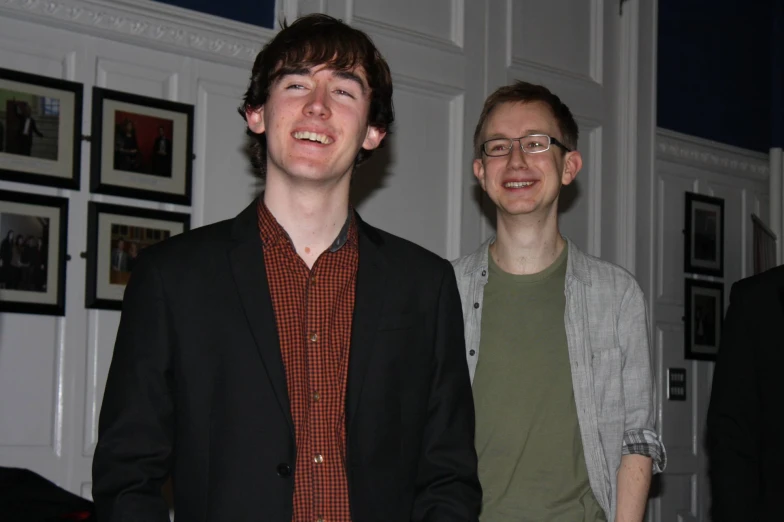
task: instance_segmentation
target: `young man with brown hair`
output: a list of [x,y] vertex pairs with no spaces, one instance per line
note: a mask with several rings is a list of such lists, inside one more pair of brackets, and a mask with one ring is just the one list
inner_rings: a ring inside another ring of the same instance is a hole
[[172,475],[177,520],[304,522],[345,522],[476,521],[481,499],[473,442],[474,414],[465,358],[459,295],[449,263],[420,247],[365,224],[349,205],[349,186],[356,165],[379,147],[393,120],[391,76],[387,64],[366,35],[326,15],[310,15],[285,28],[258,54],[241,111],[256,142],[254,159],[266,176],[265,194],[233,220],[201,228],[144,250],[125,293],[123,313],[103,403],[94,466],[94,496],[100,520],[169,520],[159,488]]
[[555,522],[642,521],[652,472],[664,469],[665,451],[654,429],[653,386],[645,305],[640,287],[629,273],[617,266],[585,254],[559,233],[557,209],[561,186],[571,184],[583,165],[577,147],[578,127],[567,106],[546,88],[522,82],[498,89],[487,99],[474,135],[475,152],[474,175],[497,209],[497,236],[454,264],[462,300],[466,332],[466,347],[477,417],[476,443],[483,491],[482,522],[541,521]]

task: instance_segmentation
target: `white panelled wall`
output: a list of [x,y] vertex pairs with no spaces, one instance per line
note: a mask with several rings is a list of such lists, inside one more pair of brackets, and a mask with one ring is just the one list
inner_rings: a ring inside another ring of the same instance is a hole
[[[638,215],[645,229],[640,232],[653,247],[646,251],[653,272],[641,278],[649,305],[654,349],[654,364],[659,390],[659,424],[668,452],[668,471],[660,477],[654,489],[656,500],[650,504],[654,515],[650,520],[695,522],[710,520],[710,499],[705,434],[705,426],[714,362],[684,359],[684,260],[685,192],[694,192],[724,199],[724,278],[702,276],[701,279],[724,282],[724,310],[729,305],[729,290],[735,281],[753,274],[752,249],[752,212],[767,222],[769,214],[768,155],[745,150],[660,129],[656,137],[654,176],[641,190],[641,197],[649,200],[652,213]],[[666,400],[666,374],[668,368],[686,368],[687,392],[685,401]]]
[[[471,172],[473,130],[485,97],[498,86],[520,79],[547,85],[571,107],[580,125],[585,168],[563,196],[563,231],[585,250],[636,271],[648,295],[655,326],[657,371],[681,363],[682,273],[679,254],[683,190],[713,193],[727,200],[727,242],[743,251],[734,257],[728,247],[726,282],[748,273],[750,236],[740,219],[754,208],[767,217],[767,183],[730,167],[724,170],[709,162],[684,167],[664,149],[655,162],[655,0],[626,0],[621,16],[617,0],[395,0],[278,0],[277,11],[290,19],[307,12],[326,12],[368,32],[391,64],[395,88],[396,127],[386,146],[356,173],[351,196],[365,220],[451,258],[470,252],[492,232],[492,213],[478,191]],[[0,465],[31,468],[69,490],[90,497],[91,463],[103,390],[120,312],[84,308],[87,202],[96,201],[190,213],[194,227],[233,217],[258,193],[260,185],[249,168],[243,122],[237,112],[255,54],[275,32],[142,0],[0,0],[0,66],[79,82],[85,86],[83,129],[90,135],[91,88],[97,86],[193,104],[195,108],[193,205],[186,207],[89,193],[89,142],[82,143],[81,190],[65,190],[0,181],[2,189],[69,197],[70,201],[65,317],[0,314]],[[651,505],[652,520],[663,521],[689,497],[691,461],[701,465],[687,443],[694,432],[678,422],[683,413],[660,403],[658,412],[671,453],[672,484]],[[708,363],[692,366],[704,388]],[[704,403],[705,392],[691,395]]]

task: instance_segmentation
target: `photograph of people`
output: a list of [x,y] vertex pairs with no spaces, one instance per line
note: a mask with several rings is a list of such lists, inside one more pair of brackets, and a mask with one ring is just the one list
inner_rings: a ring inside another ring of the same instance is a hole
[[115,127],[115,137],[114,168],[118,170],[131,171],[136,171],[140,168],[139,151],[135,126],[132,120],[128,119],[121,124]]
[[32,117],[32,113],[30,105],[26,103],[16,104],[18,116],[21,121],[19,132],[20,155],[31,156],[34,135],[43,138],[44,136],[39,130],[36,124],[36,120]]
[[171,139],[167,138],[164,126],[158,126],[158,136],[154,143],[152,153],[152,173],[155,175],[169,177],[171,176],[172,160],[172,146]]

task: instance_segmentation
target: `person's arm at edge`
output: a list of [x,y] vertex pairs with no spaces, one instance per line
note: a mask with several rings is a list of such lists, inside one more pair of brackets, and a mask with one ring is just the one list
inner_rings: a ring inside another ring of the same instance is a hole
[[621,464],[617,474],[616,522],[639,522],[643,519],[653,472],[662,472],[666,465],[666,455],[664,447],[655,430],[654,387],[649,338],[648,318],[643,294],[636,281],[632,281],[625,293],[619,309],[618,331],[620,345],[623,356],[622,377],[622,390],[625,409],[625,420]]
[[173,441],[174,417],[170,335],[161,276],[151,260],[142,255],[126,288],[120,324],[101,409],[98,440],[93,461],[93,496],[97,516],[101,521],[142,520],[150,522],[169,522],[168,506],[161,494],[161,488],[169,474]]
[[743,520],[753,520],[760,499],[759,462],[757,453],[758,427],[758,399],[756,395],[753,353],[755,334],[753,327],[744,320],[744,315],[753,316],[753,308],[746,300],[741,287],[737,284],[732,287],[729,306],[723,327],[713,378],[711,394],[707,417],[707,434],[710,462],[709,469],[713,503],[712,516],[715,522]]
[[475,421],[472,392],[465,354],[465,344],[461,302],[452,265],[444,261],[436,314],[434,321],[434,358],[433,377],[429,399],[429,415],[422,446],[422,452],[416,484],[417,491],[411,517],[412,522],[477,522],[481,503],[482,493],[477,474],[477,459],[474,444]]
[[617,498],[616,522],[640,522],[644,519],[647,498],[652,476],[652,459],[646,456],[634,454],[622,455],[620,470],[618,471],[617,484],[618,493]]

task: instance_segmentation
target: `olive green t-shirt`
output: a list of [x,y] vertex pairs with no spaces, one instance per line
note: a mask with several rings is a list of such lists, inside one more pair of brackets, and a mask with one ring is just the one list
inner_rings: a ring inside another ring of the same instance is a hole
[[568,251],[565,247],[558,259],[544,271],[531,275],[515,275],[502,272],[489,255],[489,275],[484,294],[479,355],[473,386],[476,414],[476,444],[479,461],[479,477],[484,493],[480,522],[605,522],[606,518],[590,487],[580,434],[572,384],[564,319],[565,303],[564,286]]

